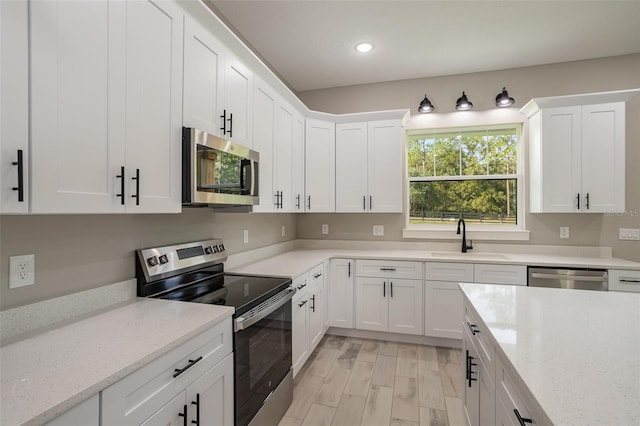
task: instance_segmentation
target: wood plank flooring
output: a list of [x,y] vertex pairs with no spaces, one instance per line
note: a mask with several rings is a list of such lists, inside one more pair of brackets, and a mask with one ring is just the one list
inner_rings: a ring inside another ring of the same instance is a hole
[[462,403],[464,387],[461,350],[447,348],[326,335],[320,343],[294,381],[293,403],[278,426],[465,426]]

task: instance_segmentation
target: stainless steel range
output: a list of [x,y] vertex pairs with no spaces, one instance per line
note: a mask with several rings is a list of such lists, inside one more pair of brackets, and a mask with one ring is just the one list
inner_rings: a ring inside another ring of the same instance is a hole
[[292,318],[291,299],[295,292],[288,278],[249,276],[225,273],[223,263],[227,257],[223,242],[219,238],[203,241],[136,250],[136,269],[138,296],[231,306],[236,309],[234,316],[234,360],[235,424],[240,426],[253,425],[276,425],[285,413],[292,400]]

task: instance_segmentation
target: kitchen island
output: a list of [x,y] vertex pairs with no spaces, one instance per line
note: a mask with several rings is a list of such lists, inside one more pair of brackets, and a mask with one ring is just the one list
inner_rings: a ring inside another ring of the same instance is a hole
[[460,284],[464,296],[465,310],[478,322],[479,334],[488,331],[483,337],[495,350],[495,419],[500,420],[500,411],[512,417],[513,424],[518,424],[512,408],[504,400],[509,391],[502,378],[501,365],[506,375],[510,375],[535,424],[580,425],[636,425],[640,423],[640,294],[474,284]]

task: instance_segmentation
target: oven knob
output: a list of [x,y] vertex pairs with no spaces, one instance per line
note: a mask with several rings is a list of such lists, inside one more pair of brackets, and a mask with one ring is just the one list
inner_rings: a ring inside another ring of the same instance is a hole
[[220,252],[224,251],[225,249],[224,244],[220,244],[219,246],[218,244],[218,248]]
[[210,246],[209,246],[205,248],[205,253],[209,255],[213,253],[214,252],[212,247]]
[[147,257],[147,262],[150,267],[152,267],[158,265],[158,260],[156,256],[152,256],[148,258]]
[[164,264],[169,262],[168,258],[166,254],[162,254],[164,255],[159,256],[159,260],[160,264]]

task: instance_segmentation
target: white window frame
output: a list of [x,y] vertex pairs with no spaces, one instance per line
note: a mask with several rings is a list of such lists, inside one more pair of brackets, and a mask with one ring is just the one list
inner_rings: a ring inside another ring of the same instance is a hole
[[[430,133],[482,130],[488,130],[510,128],[515,128],[517,139],[517,173],[512,175],[489,175],[490,179],[516,178],[517,196],[517,225],[495,225],[491,226],[468,224],[466,228],[468,239],[484,240],[525,241],[529,240],[529,233],[525,225],[526,194],[525,185],[525,144],[523,123],[519,122],[512,123],[496,123],[484,125],[480,124],[469,126],[459,126],[428,128],[413,128],[406,131],[407,136]],[[410,239],[432,239],[459,240],[460,236],[456,234],[457,222],[450,224],[410,224],[410,180],[408,170],[408,150],[405,143],[404,205],[405,225],[403,232],[403,238]],[[452,180],[446,177],[412,178],[412,180],[434,181],[439,180]],[[460,181],[474,179],[488,179],[485,175],[463,177]]]

